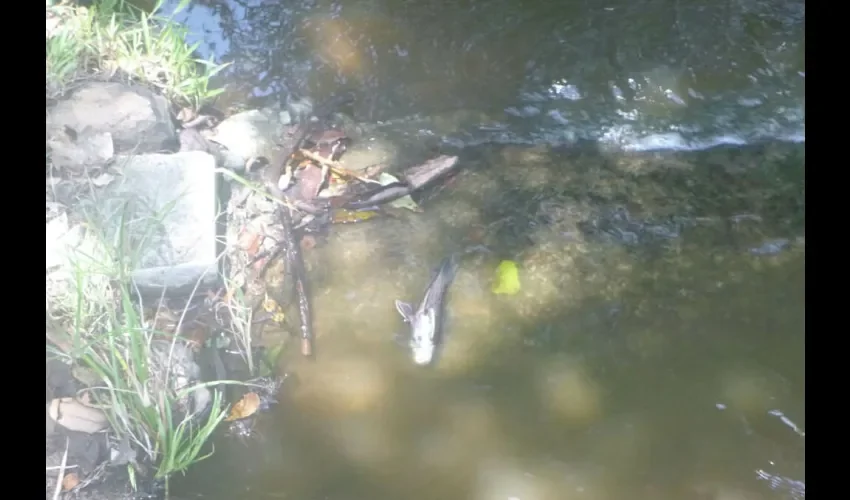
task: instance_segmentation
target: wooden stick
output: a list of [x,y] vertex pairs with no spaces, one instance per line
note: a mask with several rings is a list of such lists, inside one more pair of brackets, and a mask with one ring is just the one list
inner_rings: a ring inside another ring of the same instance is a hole
[[381,183],[373,179],[369,179],[343,167],[340,163],[323,157],[308,150],[300,149],[298,153],[306,158],[316,162],[323,166],[327,166],[335,173],[340,176],[352,178],[365,182],[377,184]]

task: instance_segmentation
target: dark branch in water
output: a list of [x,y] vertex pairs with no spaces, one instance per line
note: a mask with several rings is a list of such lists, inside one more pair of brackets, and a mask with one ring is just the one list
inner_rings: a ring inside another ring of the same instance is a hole
[[[286,261],[286,272],[291,278],[298,305],[301,343],[301,351],[304,356],[313,356],[313,339],[312,316],[306,274],[300,249],[300,239],[294,228],[291,209],[286,206],[277,206],[276,213],[282,224],[284,231],[284,253]],[[264,173],[265,188],[274,196],[290,203],[299,209],[314,214],[324,212],[307,203],[294,200],[283,192],[278,184],[291,159],[293,152],[298,151],[313,131],[317,122],[304,120],[299,125],[295,135],[296,141],[283,152],[281,156],[270,164]],[[321,107],[322,111],[316,115],[321,120],[331,113],[337,107],[348,102],[351,96],[345,95],[339,98],[333,98]]]
[[458,156],[441,155],[422,164],[408,169],[403,172],[401,182],[393,183],[368,191],[357,199],[346,204],[343,208],[354,210],[376,206],[394,201],[421,189],[450,172],[457,166]]
[[[295,134],[295,141],[282,152],[281,156],[271,162],[264,173],[265,188],[275,197],[281,200],[286,200],[287,204],[276,207],[276,215],[284,229],[283,247],[286,261],[286,275],[290,278],[298,307],[301,344],[301,351],[304,356],[312,356],[314,352],[314,340],[309,289],[301,251],[299,234],[294,224],[292,208],[316,215],[327,211],[327,206],[316,206],[312,203],[298,200],[286,194],[279,184],[282,175],[292,176],[289,165],[294,153],[301,150],[303,144],[313,137],[317,125],[330,114],[333,109],[345,103],[347,98],[333,99],[321,107],[322,111],[317,113],[318,121],[304,120],[299,124]],[[345,204],[344,208],[355,209],[374,206],[393,201],[425,187],[454,169],[458,161],[458,157],[442,155],[403,172],[399,181],[368,192]],[[333,168],[337,166],[334,162],[319,161],[323,166]]]
[[301,353],[305,356],[313,356],[313,343],[312,316],[305,270],[300,248],[300,240],[293,227],[291,211],[286,207],[280,207],[279,212],[284,228],[285,241],[286,267],[291,276],[298,304],[301,344]]

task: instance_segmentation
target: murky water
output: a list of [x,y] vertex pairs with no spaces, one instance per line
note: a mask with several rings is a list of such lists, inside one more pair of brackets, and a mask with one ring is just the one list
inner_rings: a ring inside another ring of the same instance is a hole
[[[221,439],[214,455],[174,486],[182,495],[208,498],[561,500],[566,499],[799,499],[805,497],[805,312],[804,83],[803,3],[744,1],[710,3],[682,0],[586,2],[423,2],[364,0],[315,2],[198,2],[182,17],[203,34],[202,50],[236,61],[228,82],[249,104],[276,98],[281,88],[318,98],[345,88],[358,94],[356,117],[384,136],[414,143],[435,137],[461,153],[462,173],[424,203],[425,213],[333,229],[329,239],[307,254],[314,295],[319,358],[313,363],[288,355],[283,364],[300,382],[260,425],[260,437],[248,444]],[[436,367],[417,370],[393,337],[404,329],[392,300],[417,300],[441,257],[472,245],[484,245],[492,252],[465,259],[449,295],[446,345]],[[522,289],[516,296],[493,295],[493,272],[502,258],[518,262]],[[700,150],[705,144],[744,144],[767,138],[796,140]]]
[[[516,147],[478,148],[464,154],[465,171],[427,203],[425,213],[334,229],[328,241],[308,254],[315,299],[318,360],[310,364],[294,353],[283,363],[300,378],[280,408],[260,424],[261,437],[249,445],[225,440],[218,443],[217,456],[193,470],[183,488],[213,498],[386,499],[563,499],[804,498],[805,459],[804,328],[805,239],[802,182],[804,157],[803,147],[782,144],[674,155],[581,153]],[[436,367],[418,370],[392,336],[404,328],[393,306],[394,298],[417,299],[441,257],[472,244],[485,244],[493,253],[466,259],[450,292],[446,344]],[[519,262],[522,290],[515,296],[496,296],[490,291],[493,272],[501,258]]]

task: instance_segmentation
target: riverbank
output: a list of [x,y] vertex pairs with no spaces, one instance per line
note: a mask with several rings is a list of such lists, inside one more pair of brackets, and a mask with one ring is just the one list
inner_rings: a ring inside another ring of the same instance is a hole
[[[221,91],[210,86],[210,78],[226,66],[198,60],[185,41],[185,29],[157,12],[144,12],[121,0],[108,0],[86,7],[70,2],[46,3],[47,199],[47,499],[73,493],[78,498],[131,498],[136,488],[148,491],[160,489],[172,474],[183,471],[206,455],[205,441],[227,414],[215,379],[202,383],[194,351],[174,335],[184,329],[185,315],[165,320],[175,310],[162,301],[139,302],[137,273],[144,252],[159,251],[156,242],[127,238],[133,225],[148,233],[157,224],[156,219],[135,220],[128,210],[128,198],[115,196],[110,202],[97,198],[127,170],[116,164],[116,154],[123,155],[123,163],[176,143],[172,117],[174,108],[195,112]],[[212,226],[214,219],[212,212],[201,217]]]
[[[312,82],[310,97],[333,94],[355,80],[354,113],[341,108],[314,123],[299,119],[317,110],[267,102],[236,114],[201,107],[214,94],[208,79],[218,68],[194,64],[181,27],[140,13],[118,16],[65,6],[48,7],[47,101],[48,435],[59,425],[66,428],[48,439],[48,498],[54,498],[58,476],[82,498],[128,498],[134,483],[145,490],[177,471],[187,470],[178,492],[224,499],[252,495],[344,498],[455,497],[560,499],[559,491],[583,491],[601,498],[631,498],[636,490],[654,498],[756,496],[780,486],[799,497],[804,462],[796,428],[805,412],[802,394],[805,228],[805,144],[776,141],[688,150],[673,136],[661,151],[627,147],[645,131],[611,126],[606,113],[639,125],[648,110],[663,118],[662,131],[690,116],[664,89],[688,93],[670,71],[648,71],[630,100],[599,98],[617,108],[598,115],[580,85],[563,84],[561,94],[520,93],[528,105],[505,104],[485,93],[454,107],[470,87],[487,88],[521,78],[477,79],[447,63],[441,76],[402,73],[404,85],[394,86],[398,65],[352,67],[357,29],[324,17],[312,42],[331,64],[272,78]],[[413,368],[407,348],[391,341],[405,327],[392,304],[421,297],[431,269],[447,254],[471,247],[489,250],[464,262],[448,297],[449,327],[439,362],[426,371]],[[446,155],[458,167],[435,183],[375,210],[344,210],[363,187],[411,189],[409,168]],[[506,261],[517,275],[510,293],[495,292],[494,275]],[[307,291],[308,311],[286,294],[294,268]],[[748,426],[778,424],[784,441],[753,437]],[[292,211],[289,228],[283,214],[291,192],[317,213]],[[248,17],[258,29],[239,31],[241,37],[273,31],[281,25]],[[361,78],[316,81],[323,73],[355,69]],[[253,58],[241,58],[246,83],[259,86]],[[398,104],[400,119],[377,120],[385,103]],[[401,111],[422,100],[439,108],[434,114]],[[750,109],[754,100],[705,99]],[[458,50],[416,58],[453,61]],[[628,460],[663,450],[663,461]],[[694,117],[713,116],[693,97]],[[773,460],[773,451],[790,443],[785,461]],[[273,191],[294,184],[284,200]],[[303,35],[289,26],[281,39]],[[500,88],[500,96],[517,96],[516,89]],[[293,60],[310,58],[286,47]],[[670,443],[689,442],[688,454]],[[477,97],[491,110],[476,112]]]

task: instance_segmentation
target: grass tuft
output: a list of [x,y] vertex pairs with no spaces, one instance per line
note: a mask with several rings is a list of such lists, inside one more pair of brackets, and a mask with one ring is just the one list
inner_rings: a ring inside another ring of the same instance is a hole
[[[79,82],[95,75],[109,79],[124,76],[156,88],[171,100],[197,108],[206,101],[220,94],[224,90],[210,87],[210,79],[229,65],[195,58],[196,45],[190,46],[186,44],[187,29],[172,19],[159,14],[164,0],[157,1],[151,13],[147,13],[121,0],[102,0],[89,7],[72,5],[65,1],[47,0],[46,91],[49,100],[61,96]],[[178,12],[188,6],[189,0],[182,0],[174,12]]]
[[[48,348],[49,352],[89,375],[83,378],[90,385],[84,391],[91,399],[90,404],[103,409],[116,439],[129,444],[137,453],[137,459],[128,464],[130,477],[134,479],[140,464],[152,464],[154,479],[165,479],[207,457],[204,446],[216,428],[226,417],[228,408],[222,404],[220,390],[209,391],[210,386],[240,382],[222,380],[206,383],[197,383],[199,373],[186,373],[187,366],[193,366],[189,345],[174,334],[158,331],[152,318],[145,318],[146,307],[134,292],[130,274],[137,265],[140,252],[134,250],[126,231],[120,230],[110,238],[93,223],[88,223],[82,240],[68,255],[69,264],[66,270],[54,272],[47,288],[48,337],[57,348]],[[117,228],[128,228],[128,222],[122,215]],[[180,331],[180,323],[173,331]]]

